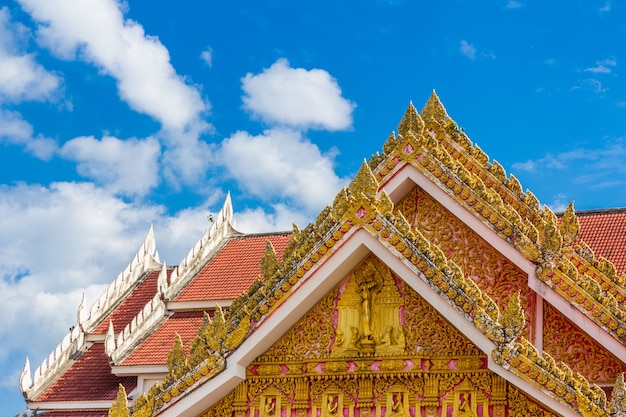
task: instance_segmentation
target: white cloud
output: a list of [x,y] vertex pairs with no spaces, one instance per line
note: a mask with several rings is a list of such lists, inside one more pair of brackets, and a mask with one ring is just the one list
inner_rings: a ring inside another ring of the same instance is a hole
[[465,56],[471,60],[476,60],[480,58],[484,58],[493,60],[497,58],[493,52],[485,51],[478,51],[474,44],[472,44],[465,40],[461,40],[460,43],[459,50],[461,54]]
[[181,183],[197,185],[203,182],[207,169],[214,161],[213,150],[214,146],[202,140],[201,135],[215,132],[210,124],[199,121],[195,123],[187,130],[162,130],[159,134],[159,138],[166,147],[162,160],[165,176],[170,183],[177,187]]
[[530,161],[522,162],[517,162],[512,164],[512,167],[514,171],[534,172],[537,168],[537,164],[535,161],[529,160]]
[[472,60],[476,59],[477,50],[476,49],[474,45],[469,43],[465,40],[461,40],[460,45],[460,52],[465,56]]
[[41,159],[48,160],[56,151],[56,142],[51,139],[39,135],[35,137],[32,125],[23,119],[20,113],[0,109],[0,143],[4,142],[10,144],[23,146],[28,152]]
[[506,6],[506,8],[511,9],[518,9],[522,7],[522,5],[520,2],[512,0],[509,0]]
[[49,187],[21,184],[13,187],[0,185],[0,315],[3,321],[0,327],[0,364],[7,373],[14,374],[21,369],[25,354],[29,355],[34,370],[76,321],[76,313],[83,291],[90,305],[125,267],[139,247],[150,225],[154,224],[158,250],[162,258],[172,264],[178,264],[191,246],[198,240],[209,226],[206,217],[209,211],[207,206],[223,195],[217,192],[202,205],[169,215],[162,206],[127,203],[111,195],[107,190],[85,183],[54,183]]
[[223,142],[221,151],[223,155],[222,159],[231,176],[235,178],[241,188],[253,195],[266,201],[276,198],[286,198],[310,212],[317,212],[334,197],[347,180],[340,178],[335,174],[331,155],[323,155],[317,146],[302,136],[300,132],[288,129],[275,129],[265,131],[262,135],[252,136],[246,132],[237,132]]
[[24,8],[40,24],[38,32],[40,42],[60,57],[71,59],[78,55],[81,59],[94,64],[103,72],[116,78],[120,97],[136,110],[149,115],[160,121],[167,128],[183,128],[196,120],[209,104],[203,101],[197,88],[187,84],[185,79],[177,74],[170,62],[169,52],[156,37],[147,35],[140,24],[129,19],[124,19],[119,1],[113,0],[18,0]]
[[610,11],[611,9],[611,2],[609,1],[607,1],[604,6],[599,9],[599,12],[604,13],[606,13]]
[[254,116],[271,125],[283,125],[301,129],[313,128],[333,131],[349,129],[352,125],[352,114],[355,104],[342,97],[342,92],[337,82],[327,71],[320,69],[291,68],[288,61],[284,59],[278,59],[271,67],[256,75],[249,73],[242,79],[243,89],[245,93],[243,97],[244,108]]
[[294,210],[288,206],[283,204],[272,205],[273,213],[269,213],[261,208],[250,209],[237,213],[235,217],[238,230],[247,233],[258,233],[272,231],[291,231],[294,223],[303,228],[312,220],[303,213]]
[[98,183],[104,185],[114,193],[128,195],[144,195],[157,185],[159,180],[158,158],[160,154],[160,146],[157,140],[153,138],[141,140],[135,138],[122,140],[109,136],[104,136],[100,141],[91,136],[75,138],[64,144],[60,152],[62,156],[78,163],[77,170],[80,175],[94,180]]
[[0,12],[0,62],[3,62],[0,66],[0,102],[5,101],[18,102],[34,100],[49,100],[60,87],[61,81],[58,76],[48,71],[36,61],[33,54],[22,53],[19,43],[20,34],[26,33],[26,29],[18,23],[12,23],[8,7],[1,7]]
[[200,56],[203,61],[210,67],[212,67],[213,59],[213,53],[212,48],[208,47],[203,51],[202,51]]
[[603,93],[609,90],[605,87],[604,87],[600,81],[596,79],[592,78],[578,80],[578,84],[572,87],[570,91],[583,90],[589,90],[597,94]]
[[595,66],[583,69],[584,72],[590,72],[596,74],[608,74],[612,72],[611,68],[617,65],[615,58],[610,58],[598,61],[597,61]]

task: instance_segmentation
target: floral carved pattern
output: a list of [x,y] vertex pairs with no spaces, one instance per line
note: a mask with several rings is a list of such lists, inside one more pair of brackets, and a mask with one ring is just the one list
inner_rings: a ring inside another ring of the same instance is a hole
[[410,354],[420,354],[426,356],[475,356],[483,354],[475,345],[466,338],[427,302],[407,285],[403,285],[406,298],[406,305],[405,320],[407,331],[407,345],[414,349]]
[[497,303],[501,310],[507,304],[511,293],[519,290],[521,304],[526,316],[527,325],[521,334],[532,341],[533,332],[532,328],[535,300],[533,293],[527,286],[527,275],[503,256],[495,249],[419,187],[416,187],[396,205],[396,209],[432,243],[438,246],[450,260],[454,261],[462,270],[465,276],[470,278]]
[[564,316],[547,303],[544,307],[544,350],[550,354],[557,362],[565,362],[575,371],[586,377],[590,381],[598,383],[607,382],[613,383],[619,374],[626,371],[626,366],[605,349],[587,335]]
[[257,359],[260,362],[284,362],[300,360],[307,358],[320,358],[329,356],[329,349],[331,338],[335,333],[333,320],[334,304],[337,297],[337,288],[334,288],[284,335],[265,353]]

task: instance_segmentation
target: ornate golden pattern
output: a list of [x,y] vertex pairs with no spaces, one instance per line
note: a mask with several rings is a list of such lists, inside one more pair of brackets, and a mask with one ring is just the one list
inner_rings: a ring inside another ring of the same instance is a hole
[[558,362],[567,363],[573,371],[581,374],[591,381],[598,383],[614,382],[617,376],[626,371],[626,366],[605,349],[578,328],[562,314],[546,303],[544,307],[544,350],[550,354]]
[[406,308],[405,317],[407,332],[407,344],[410,348],[409,353],[414,355],[435,356],[479,356],[482,352],[466,338],[420,296],[404,283],[402,290],[406,298]]
[[[451,228],[414,230],[411,226],[421,224],[402,210],[393,213],[394,205],[384,191],[378,192],[379,183],[407,161],[539,266],[537,275],[551,286],[560,284],[552,280],[567,276],[574,285],[563,290],[568,298],[572,288],[592,297],[592,302],[580,306],[594,320],[620,337],[626,334],[624,307],[616,302],[626,291],[613,288],[622,278],[616,277],[609,263],[594,259],[588,250],[567,251],[576,226],[570,217],[566,228],[558,229],[554,213],[541,205],[531,192],[523,193],[520,183],[474,144],[457,127],[433,93],[423,112],[423,121],[411,104],[401,124],[399,137],[389,136],[382,154],[373,159],[375,172],[365,163],[349,186],[339,192],[332,205],[324,209],[315,221],[301,231],[296,227],[280,262],[270,246],[261,266],[264,277],[233,303],[230,311],[198,335],[196,361],[176,360],[168,377],[176,380],[151,392],[138,414],[157,412],[192,386],[206,381],[224,369],[226,356],[290,295],[293,287],[312,276],[309,272],[336,250],[350,234],[362,227],[374,235],[459,313],[497,345],[492,359],[574,408],[579,407],[583,415],[603,416],[604,396],[583,377],[573,376],[571,370],[556,366],[552,357],[539,355],[519,334],[525,309],[531,315],[533,301],[519,284],[519,272],[500,265],[489,265],[491,273],[486,275],[484,266],[476,273],[469,265],[489,263],[486,247],[468,247],[467,230],[457,225]],[[508,385],[477,364],[487,360],[479,355],[425,356],[424,352],[377,351],[376,346],[382,344],[381,321],[367,320],[366,305],[347,304],[344,319],[337,312],[340,292],[338,288],[321,310],[332,312],[323,323],[329,331],[324,336],[303,328],[317,324],[316,319],[303,320],[301,335],[315,335],[305,343],[294,337],[282,339],[283,347],[276,348],[271,361],[257,361],[248,370],[248,379],[235,390],[235,417],[271,417],[296,412],[296,417],[308,415],[302,411],[310,408],[313,417],[326,406],[325,417],[338,413],[340,403],[349,417],[358,409],[361,417],[378,417],[393,413],[434,416],[452,414],[505,416]],[[422,325],[411,310],[410,290],[392,276],[404,306],[393,300],[388,311],[398,311],[398,328],[404,331],[389,337],[398,345],[400,339],[422,343],[414,333]],[[359,342],[367,335],[374,341],[373,349],[358,349],[358,356],[332,355],[334,343],[343,336],[335,331],[338,323],[359,325]],[[381,294],[385,287],[374,282],[360,301],[374,307],[372,291]],[[294,342],[304,349],[289,362],[276,353],[294,347]],[[511,406],[512,415],[535,415],[533,407]],[[438,212],[441,220],[430,218],[428,223],[444,223],[455,220],[447,213]],[[509,302],[498,282],[516,291],[516,298]],[[436,341],[455,353],[468,346]],[[221,402],[221,410],[210,411],[231,415],[227,403]],[[355,295],[360,284],[370,280],[355,275]],[[385,390],[397,393],[397,397],[373,394]],[[502,315],[498,306],[508,305]],[[383,284],[390,281],[383,272]],[[577,266],[571,268],[564,259]],[[459,264],[452,258],[458,254]]]
[[529,398],[518,389],[516,387],[509,385],[508,393],[509,415],[515,416],[534,417],[556,417],[556,415],[545,409],[539,404]]
[[334,336],[335,330],[333,324],[333,316],[334,304],[337,297],[337,287],[328,294],[295,324],[291,330],[286,333],[267,351],[256,360],[260,362],[278,362],[282,361],[287,362],[305,359],[328,357],[331,338]]
[[415,187],[396,205],[396,209],[404,215],[428,240],[441,248],[448,258],[460,267],[466,277],[470,278],[502,308],[508,300],[509,295],[516,290],[520,292],[521,304],[526,314],[527,327],[522,333],[527,337],[532,337],[534,319],[533,319],[535,299],[534,294],[527,286],[527,275],[499,253],[473,231],[454,216],[419,187]]

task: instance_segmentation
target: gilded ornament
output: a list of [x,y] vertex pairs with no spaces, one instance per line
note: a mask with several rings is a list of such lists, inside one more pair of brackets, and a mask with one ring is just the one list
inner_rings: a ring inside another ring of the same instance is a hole
[[431,119],[436,122],[437,126],[439,124],[443,125],[447,117],[447,113],[439,98],[434,90],[433,91],[430,96],[421,112],[422,119],[426,121],[428,127],[431,128],[436,127],[428,123]]
[[394,132],[391,132],[389,136],[383,146],[383,155],[388,155],[392,153],[399,144],[400,142],[397,137],[396,137]]
[[125,389],[123,385],[119,383],[118,392],[116,398],[108,412],[108,417],[129,417],[129,410],[127,402],[127,397]]
[[403,137],[407,137],[409,133],[416,135],[422,134],[424,127],[424,122],[418,113],[412,102],[410,102],[401,121],[400,122],[398,128],[399,135]]
[[494,160],[489,168],[489,170],[501,183],[505,183],[507,180],[506,173],[504,169],[501,164]]

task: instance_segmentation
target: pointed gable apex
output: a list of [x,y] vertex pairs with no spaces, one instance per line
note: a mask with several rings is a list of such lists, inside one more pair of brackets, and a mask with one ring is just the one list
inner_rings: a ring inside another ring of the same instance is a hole
[[[572,319],[583,321],[585,331],[596,325],[594,337],[603,340],[611,351],[623,352],[624,308],[616,299],[624,292],[602,269],[595,266],[593,257],[569,242],[576,224],[571,218],[564,218],[565,226],[547,207],[542,207],[530,191],[523,192],[519,182],[470,140],[447,115],[434,92],[422,113],[425,129],[420,132],[418,114],[410,104],[403,127],[406,137],[390,135],[382,153],[362,166],[351,184],[339,192],[332,205],[325,208],[314,222],[303,229],[294,228],[291,244],[279,262],[269,249],[263,280],[256,283],[233,303],[234,307],[225,318],[218,349],[213,349],[206,359],[154,392],[155,413],[164,416],[195,417],[226,396],[242,396],[237,387],[246,377],[246,368],[267,351],[368,256],[378,258],[391,273],[422,298],[487,357],[487,368],[510,383],[511,391],[523,391],[554,412],[563,415],[575,415],[583,410],[590,415],[608,415],[606,397],[601,389],[539,349],[520,334],[525,322],[518,293],[499,305],[452,261],[447,253],[420,233],[394,206],[414,186],[421,188],[528,274],[530,288],[561,310],[576,308]],[[279,402],[270,398],[262,403],[267,407],[260,417],[272,417]],[[344,327],[334,337],[346,337],[350,327]],[[362,319],[368,306],[354,307]],[[321,366],[310,372],[324,372]],[[360,295],[354,290],[354,301]],[[603,291],[601,284],[612,291]]]

